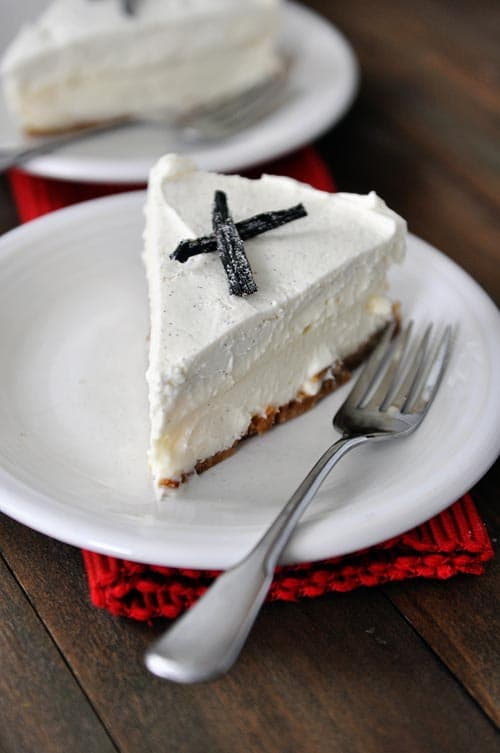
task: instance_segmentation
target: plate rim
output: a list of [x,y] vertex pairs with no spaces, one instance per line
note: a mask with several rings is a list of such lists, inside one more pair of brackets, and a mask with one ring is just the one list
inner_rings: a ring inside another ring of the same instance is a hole
[[[273,149],[255,148],[249,151],[244,138],[237,145],[237,149],[221,150],[226,156],[213,161],[204,158],[204,153],[198,154],[193,149],[193,157],[203,169],[220,172],[240,172],[279,158],[315,140],[340,121],[352,105],[360,86],[360,67],[355,51],[344,33],[328,19],[312,9],[292,0],[286,0],[282,13],[297,18],[310,25],[322,26],[324,31],[328,31],[343,61],[345,79],[336,91],[336,97],[327,102],[323,111],[310,114],[307,121],[302,120],[302,129],[295,129],[293,135],[276,137]],[[112,185],[126,184],[139,186],[146,183],[149,171],[154,161],[141,158],[125,161],[116,158],[106,159],[60,153],[54,153],[37,157],[23,164],[22,169],[35,176],[87,183],[106,183]],[[266,120],[250,129],[250,135],[259,128],[266,128]],[[184,153],[189,156],[191,152],[188,148]],[[222,148],[218,144],[213,151]],[[242,156],[236,158],[236,152]]]
[[[96,533],[95,521],[91,520],[88,511],[72,507],[61,515],[60,503],[11,475],[4,467],[0,465],[0,510],[16,520],[42,533],[75,546],[131,560],[175,567],[210,568],[226,567],[236,560],[240,554],[257,539],[261,529],[258,525],[247,525],[235,552],[233,533],[218,541],[214,559],[209,560],[205,551],[197,559],[190,552],[170,551],[165,560],[163,542],[156,542],[156,551],[150,539],[137,533],[126,532],[125,543],[116,541],[116,521],[106,521],[100,532]],[[409,523],[408,513],[404,509],[391,517],[391,530],[383,535],[366,535],[361,544],[347,545],[343,551],[312,553],[298,555],[292,541],[281,562],[288,564],[319,560],[348,553],[377,543],[406,530],[436,514],[473,486],[493,463],[500,448],[500,436],[491,422],[486,433],[483,426],[475,441],[482,450],[477,450],[474,468],[469,470],[466,486],[463,480],[452,485],[445,498],[426,515],[425,507],[420,511],[414,511]],[[0,237],[0,265],[17,253],[17,244],[38,236],[40,232],[49,235],[61,225],[66,227],[79,217],[83,221],[97,212],[112,213],[116,205],[130,205],[137,209],[144,204],[145,191],[141,190],[92,200],[56,211],[12,230]],[[415,244],[434,255],[451,275],[469,287],[493,327],[488,329],[487,335],[493,342],[493,332],[500,333],[500,313],[492,300],[476,281],[453,260],[424,240],[409,233],[409,246]],[[500,395],[496,398],[491,392],[488,398],[494,409],[494,414],[500,418]],[[496,346],[491,351],[500,371],[500,347],[495,339]],[[314,521],[305,520],[299,530],[305,531],[312,527],[314,535]],[[193,532],[194,545],[197,537],[203,542],[204,531]],[[61,531],[61,518],[65,526],[67,530]],[[75,520],[80,524],[75,534]],[[342,511],[332,511],[333,517]],[[395,519],[398,530],[393,530]],[[145,557],[145,547],[150,553]]]

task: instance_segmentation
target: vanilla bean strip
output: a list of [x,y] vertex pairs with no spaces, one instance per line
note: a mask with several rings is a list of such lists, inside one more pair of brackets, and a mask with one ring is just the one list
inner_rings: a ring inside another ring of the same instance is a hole
[[[287,209],[261,213],[236,223],[236,228],[242,240],[248,240],[258,235],[274,229],[297,219],[307,216],[307,212],[301,203]],[[203,253],[214,252],[217,248],[216,240],[214,235],[209,235],[194,239],[182,240],[170,257],[182,263],[192,256]]]
[[244,243],[239,235],[228,209],[226,193],[220,191],[215,191],[212,221],[218,251],[228,279],[230,294],[239,296],[250,295],[256,292],[257,288],[252,273],[244,248]]
[[307,216],[307,212],[303,204],[298,204],[294,206],[283,210],[270,211],[258,214],[246,220],[236,223],[237,228],[241,238],[245,241],[258,235],[269,231],[300,218]]

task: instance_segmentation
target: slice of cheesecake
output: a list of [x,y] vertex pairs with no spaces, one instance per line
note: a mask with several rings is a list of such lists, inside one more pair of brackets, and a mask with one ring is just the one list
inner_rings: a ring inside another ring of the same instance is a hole
[[[167,154],[151,171],[147,197],[144,258],[149,288],[151,323],[148,380],[151,422],[150,463],[156,486],[178,486],[193,470],[201,471],[227,456],[242,438],[265,430],[308,409],[350,376],[350,370],[365,356],[387,324],[394,318],[393,304],[385,296],[388,265],[403,258],[407,224],[375,195],[327,194],[287,178],[266,175],[258,180],[200,172],[188,159]],[[182,262],[170,257],[182,241],[210,235],[215,192],[224,192],[236,226],[251,216],[303,204],[305,216],[245,241],[244,248],[257,291],[243,296],[230,294],[230,281],[217,250],[197,254]]]
[[119,117],[165,110],[174,115],[230,97],[264,81],[278,70],[276,46],[280,0],[161,0],[54,0],[40,17],[23,28],[6,51],[1,68],[6,102],[12,114],[25,130],[32,133],[54,132]]

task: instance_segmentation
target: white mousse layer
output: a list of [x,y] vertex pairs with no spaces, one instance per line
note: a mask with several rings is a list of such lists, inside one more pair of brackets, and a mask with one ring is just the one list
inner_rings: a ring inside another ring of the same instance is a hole
[[[246,433],[252,416],[265,414],[267,406],[282,406],[302,392],[313,395],[321,386],[314,376],[343,357],[352,354],[391,318],[391,304],[384,296],[387,266],[403,257],[406,223],[372,192],[366,196],[324,193],[287,178],[267,176],[257,180],[199,172],[189,160],[168,154],[151,171],[147,198],[144,258],[149,286],[151,317],[150,363],[148,373],[151,422],[150,463],[156,484],[163,479],[177,480],[200,462],[229,447]],[[210,234],[214,190],[225,190],[235,222],[263,211],[283,209],[302,201],[309,216],[245,242],[245,248],[259,292],[246,298],[229,295],[226,275],[217,253],[197,255],[183,264],[168,258],[180,240]]]
[[275,48],[280,0],[247,0],[243,3],[227,0],[142,0],[136,3],[134,16],[123,13],[119,0],[55,0],[36,22],[23,28],[7,50],[1,68],[7,105],[26,130],[51,130],[160,108],[180,112],[238,93],[272,75],[278,65]]

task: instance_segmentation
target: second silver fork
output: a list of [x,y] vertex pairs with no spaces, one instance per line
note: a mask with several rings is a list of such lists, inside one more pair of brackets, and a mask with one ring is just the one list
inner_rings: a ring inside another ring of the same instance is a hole
[[412,324],[391,343],[394,326],[388,328],[360,375],[353,389],[333,420],[334,426],[342,432],[342,438],[326,450],[261,539],[244,559],[221,575],[195,605],[179,619],[167,633],[150,647],[145,656],[145,662],[150,671],[163,678],[186,683],[215,678],[229,669],[237,658],[269,589],[279,557],[304,512],[335,465],[347,452],[364,443],[409,435],[420,425],[430,407],[439,387],[450,356],[452,340],[451,327],[447,327],[431,348],[431,327],[415,343],[411,342]]
[[198,107],[181,116],[175,116],[171,113],[160,111],[153,111],[130,117],[120,117],[43,139],[36,139],[17,147],[0,148],[0,174],[13,167],[24,163],[36,157],[53,152],[68,145],[89,139],[95,136],[129,128],[147,126],[155,126],[173,134],[187,144],[210,143],[226,138],[254,124],[279,107],[286,95],[287,66],[285,61],[282,67],[273,77],[243,93],[209,107]]

